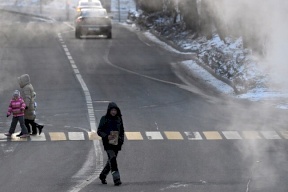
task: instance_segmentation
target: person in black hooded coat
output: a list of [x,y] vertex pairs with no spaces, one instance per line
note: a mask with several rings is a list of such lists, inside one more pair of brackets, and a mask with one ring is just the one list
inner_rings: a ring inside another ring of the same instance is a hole
[[[107,162],[102,171],[99,177],[102,183],[103,184],[107,184],[106,179],[106,178],[110,171],[113,177],[114,184],[117,186],[122,184],[120,178],[120,174],[118,169],[117,160],[117,156],[124,142],[124,129],[121,111],[120,110],[116,103],[112,102],[110,102],[108,106],[106,115],[102,116],[98,127],[97,133],[102,139],[102,140],[105,152],[106,151],[108,158]],[[116,135],[113,135],[113,131],[115,133],[116,131]]]

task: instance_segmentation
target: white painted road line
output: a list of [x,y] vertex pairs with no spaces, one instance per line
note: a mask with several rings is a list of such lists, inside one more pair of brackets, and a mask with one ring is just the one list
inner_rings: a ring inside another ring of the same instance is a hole
[[238,132],[236,131],[222,131],[222,132],[226,139],[232,139],[230,140],[237,139],[235,140],[239,139],[243,139],[242,138]]
[[[90,128],[92,132],[96,132],[97,130],[97,125],[94,112],[93,105],[90,105],[92,100],[90,94],[90,92],[79,71],[76,64],[75,64],[74,60],[71,55],[68,48],[65,48],[68,46],[64,47],[64,50],[73,70],[74,70],[75,75],[81,86],[85,96],[87,107],[88,114],[89,118]],[[71,192],[78,192],[86,186],[91,182],[97,178],[103,167],[103,155],[101,147],[99,140],[93,140],[94,147],[95,153],[96,164],[96,168],[93,175],[89,178],[90,182],[88,182],[85,180],[83,181],[79,184],[75,186]],[[59,40],[59,41],[65,45],[61,33],[58,34]],[[87,162],[89,162],[90,163],[88,158]],[[86,166],[86,164],[83,165]]]
[[41,134],[41,135],[34,136],[30,136],[31,141],[46,141],[47,140],[45,134]]
[[281,137],[274,131],[261,131],[261,133],[264,137],[266,139],[281,139]]
[[149,140],[163,140],[164,139],[161,133],[157,131],[152,131],[154,132],[146,132],[146,135]]
[[68,135],[69,140],[75,140],[73,141],[78,140],[85,140],[85,138],[83,132],[69,132]]
[[198,132],[185,132],[183,133],[187,136],[188,140],[203,140],[203,139],[200,133]]

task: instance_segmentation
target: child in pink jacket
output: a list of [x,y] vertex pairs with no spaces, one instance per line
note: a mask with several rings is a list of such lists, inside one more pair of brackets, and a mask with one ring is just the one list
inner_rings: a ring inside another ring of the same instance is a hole
[[24,111],[26,106],[24,101],[23,100],[20,96],[20,92],[17,90],[15,90],[13,94],[13,97],[10,102],[7,114],[7,118],[8,117],[12,114],[13,114],[13,116],[10,128],[8,133],[5,133],[5,135],[10,138],[15,131],[18,121],[19,121],[21,129],[21,132],[24,134],[19,137],[21,138],[25,138],[30,136],[25,125],[24,116]]

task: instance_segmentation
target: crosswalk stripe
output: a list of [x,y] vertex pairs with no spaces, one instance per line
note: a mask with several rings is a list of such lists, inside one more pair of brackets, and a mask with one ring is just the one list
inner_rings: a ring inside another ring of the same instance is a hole
[[242,138],[238,132],[236,131],[222,131],[223,134],[225,138],[229,140],[233,140],[242,139]]
[[[196,140],[221,140],[225,139],[230,140],[241,140],[245,139],[252,140],[262,139],[273,140],[288,139],[288,131],[226,131],[214,131],[194,132],[184,131],[186,132],[172,131],[145,131],[143,134],[145,138],[143,137],[141,132],[133,131],[135,132],[125,132],[126,140],[146,140],[144,139],[152,140],[183,140],[186,138],[191,141]],[[80,141],[91,140],[101,140],[101,139],[96,132],[48,132],[47,134],[43,133],[40,135],[34,135],[27,138],[20,138],[15,136],[19,133],[15,133],[10,137],[5,136],[4,133],[0,133],[0,142],[7,141],[17,142],[20,141],[66,141]]]
[[185,132],[183,133],[187,136],[188,140],[203,140],[203,139],[200,133],[198,132]]
[[164,139],[162,135],[158,130],[157,132],[155,131],[153,132],[147,132],[145,133],[148,139],[151,140],[163,140]]
[[203,133],[207,140],[221,140],[222,138],[220,134],[218,133],[220,132],[214,131],[207,131],[203,132]]
[[281,137],[275,132],[277,131],[261,131],[261,133],[264,137],[266,139],[281,139]]
[[85,138],[83,132],[68,132],[68,136],[69,140],[85,140]]
[[31,141],[46,141],[47,140],[45,134],[40,134],[42,135],[32,136],[30,137]]
[[19,142],[20,140],[20,142],[24,141],[28,141],[28,138],[22,138],[16,137],[16,134],[12,134],[12,136],[10,137],[5,136],[4,133],[1,133],[0,136],[0,141],[8,141]]
[[280,134],[286,139],[288,139],[288,131],[280,131]]
[[50,137],[51,141],[62,141],[67,140],[65,135],[64,132],[49,132]]
[[168,140],[183,140],[184,139],[181,134],[180,132],[172,131],[164,131],[164,133],[166,136]]
[[[20,140],[20,142],[27,141],[28,141],[28,138],[12,137],[11,136],[10,140],[14,142],[15,141],[19,142]],[[9,140],[9,138],[7,139]]]
[[125,132],[125,134],[128,140],[143,140],[143,138],[140,132]]
[[243,137],[246,139],[262,139],[262,138],[258,132],[256,131],[242,131]]
[[4,135],[4,133],[0,133],[0,141],[5,141],[6,143],[7,139],[7,136]]
[[96,132],[88,132],[88,136],[89,140],[101,140],[101,139]]

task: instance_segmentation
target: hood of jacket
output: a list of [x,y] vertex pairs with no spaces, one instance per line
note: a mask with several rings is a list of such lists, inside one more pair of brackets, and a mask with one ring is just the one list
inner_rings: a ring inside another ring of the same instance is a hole
[[18,78],[18,82],[20,86],[20,88],[22,88],[29,84],[30,84],[30,76],[28,74],[24,74],[19,77]]
[[110,114],[110,110],[112,109],[116,109],[117,111],[117,115],[115,116],[120,116],[121,118],[122,115],[120,110],[116,103],[112,102],[111,101],[108,105],[107,112],[106,113],[107,118],[108,117],[112,116]]

